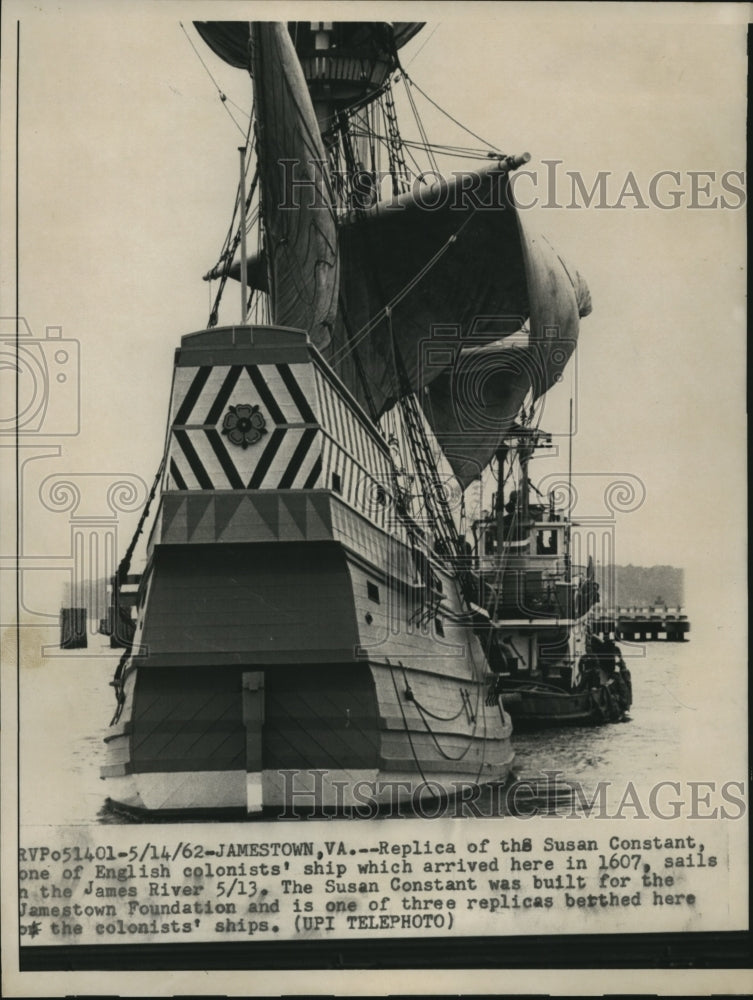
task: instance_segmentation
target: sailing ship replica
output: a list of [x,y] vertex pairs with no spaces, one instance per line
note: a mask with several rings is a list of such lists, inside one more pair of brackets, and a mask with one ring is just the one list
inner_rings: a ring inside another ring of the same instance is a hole
[[[398,50],[423,26],[417,23],[203,22],[195,26],[213,51],[254,79],[253,135],[242,152],[235,221],[212,279],[241,281],[241,325],[218,326],[216,304],[206,329],[183,337],[176,355],[165,456],[157,478],[160,494],[133,625],[113,682],[118,699],[104,768],[113,804],[163,815],[251,814],[282,807],[337,807],[457,793],[463,786],[505,781],[513,761],[512,724],[504,701],[523,673],[569,661],[574,611],[572,575],[551,558],[522,551],[542,528],[526,498],[510,534],[500,476],[495,556],[461,535],[451,485],[467,488],[495,460],[499,469],[533,445],[535,404],[559,378],[577,342],[579,318],[591,309],[586,284],[544,240],[530,233],[512,198],[509,175],[528,158],[485,153],[483,169],[442,178],[411,175],[415,147],[400,138],[392,86],[401,77],[413,102]],[[530,608],[529,560],[566,605]],[[246,232],[258,214],[258,252],[247,253]],[[564,545],[565,522],[553,519],[544,528]],[[128,576],[133,540],[117,576]]]

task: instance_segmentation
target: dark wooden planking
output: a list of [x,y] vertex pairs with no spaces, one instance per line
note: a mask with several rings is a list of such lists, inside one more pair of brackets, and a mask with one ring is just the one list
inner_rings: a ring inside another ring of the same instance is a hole
[[138,676],[135,694],[132,746],[134,769],[144,771],[169,770],[225,770],[245,766],[245,732],[242,715],[240,670],[205,669],[188,671],[168,669],[157,671],[141,671]]
[[146,614],[142,643],[149,652],[138,663],[148,666],[174,663],[183,654],[190,663],[203,656],[206,663],[223,663],[229,655],[246,664],[316,658],[317,649],[350,661],[358,639],[354,623],[353,598],[343,550],[337,544],[317,543],[262,545],[209,545],[194,549],[159,547],[155,560],[155,577]]
[[375,767],[379,745],[377,709],[373,681],[365,664],[321,665],[313,669],[269,670],[265,742],[265,767],[313,767],[352,768]]
[[[379,750],[378,717],[373,681],[365,664],[348,665],[305,667],[268,667],[264,673],[264,725],[261,747],[261,766],[268,768],[284,767],[375,768]],[[137,684],[132,741],[135,770],[220,770],[245,767],[249,733],[243,721],[241,680],[242,668],[175,669],[140,671]]]

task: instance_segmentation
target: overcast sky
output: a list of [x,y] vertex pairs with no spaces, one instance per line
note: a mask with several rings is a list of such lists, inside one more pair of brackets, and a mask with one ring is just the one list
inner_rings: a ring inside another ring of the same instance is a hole
[[[401,53],[409,74],[441,106],[506,152],[531,152],[531,172],[517,189],[523,200],[540,199],[529,218],[588,279],[594,310],[582,326],[580,347],[570,380],[549,396],[544,423],[562,431],[573,386],[578,424],[572,452],[576,482],[600,482],[596,500],[587,489],[581,515],[598,516],[602,485],[627,474],[642,481],[647,498],[639,510],[618,516],[616,558],[621,563],[671,563],[688,569],[688,604],[701,582],[737,607],[745,583],[744,532],[745,223],[740,174],[745,165],[745,6],[719,4],[400,5],[383,15],[429,22]],[[217,60],[191,27],[192,19],[280,16],[280,6],[214,2],[43,2],[3,11],[3,53],[13,55],[17,10],[21,21],[20,126],[20,311],[38,338],[53,324],[81,344],[81,429],[78,437],[38,439],[62,444],[62,455],[28,466],[27,543],[40,553],[65,551],[68,521],[39,507],[34,490],[51,473],[134,474],[150,482],[163,448],[174,349],[182,335],[205,327],[210,293],[201,276],[214,264],[231,216],[241,135],[226,109],[245,127],[251,94],[249,78]],[[12,172],[6,158],[3,168],[3,316],[13,313]],[[617,207],[572,208],[570,173],[578,173],[588,190],[606,170],[606,203],[615,206],[626,182],[631,190]],[[13,149],[13,81],[6,68],[3,83],[3,146]],[[440,142],[462,139],[453,125],[426,108],[428,133]],[[224,105],[180,27],[181,22],[229,100]],[[232,284],[223,320],[238,320],[237,285]],[[552,160],[560,161],[553,200],[546,186]],[[343,8],[329,4],[320,15],[343,19]],[[134,514],[121,522],[123,545],[135,520]],[[533,473],[548,473],[541,459]],[[312,16],[310,3],[297,16]]]

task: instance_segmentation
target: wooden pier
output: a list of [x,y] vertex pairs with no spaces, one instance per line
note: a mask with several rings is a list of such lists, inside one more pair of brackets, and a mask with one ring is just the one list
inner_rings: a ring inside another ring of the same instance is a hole
[[135,632],[134,609],[137,604],[139,588],[141,583],[141,574],[130,574],[125,577],[116,596],[113,583],[108,586],[108,603],[107,616],[100,621],[100,633],[110,636],[110,648],[125,648],[129,646]]
[[673,642],[686,641],[690,630],[690,623],[682,608],[656,607],[623,607],[607,611],[594,620],[593,626],[595,633],[606,636],[612,634],[618,639],[629,641],[654,641],[663,640]]
[[87,609],[83,607],[62,607],[60,613],[60,649],[72,649],[87,648]]

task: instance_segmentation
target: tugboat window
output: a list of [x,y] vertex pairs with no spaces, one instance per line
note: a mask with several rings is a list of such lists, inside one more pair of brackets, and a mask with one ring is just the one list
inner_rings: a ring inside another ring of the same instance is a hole
[[554,531],[539,531],[537,534],[537,554],[556,554],[557,550],[557,533]]

